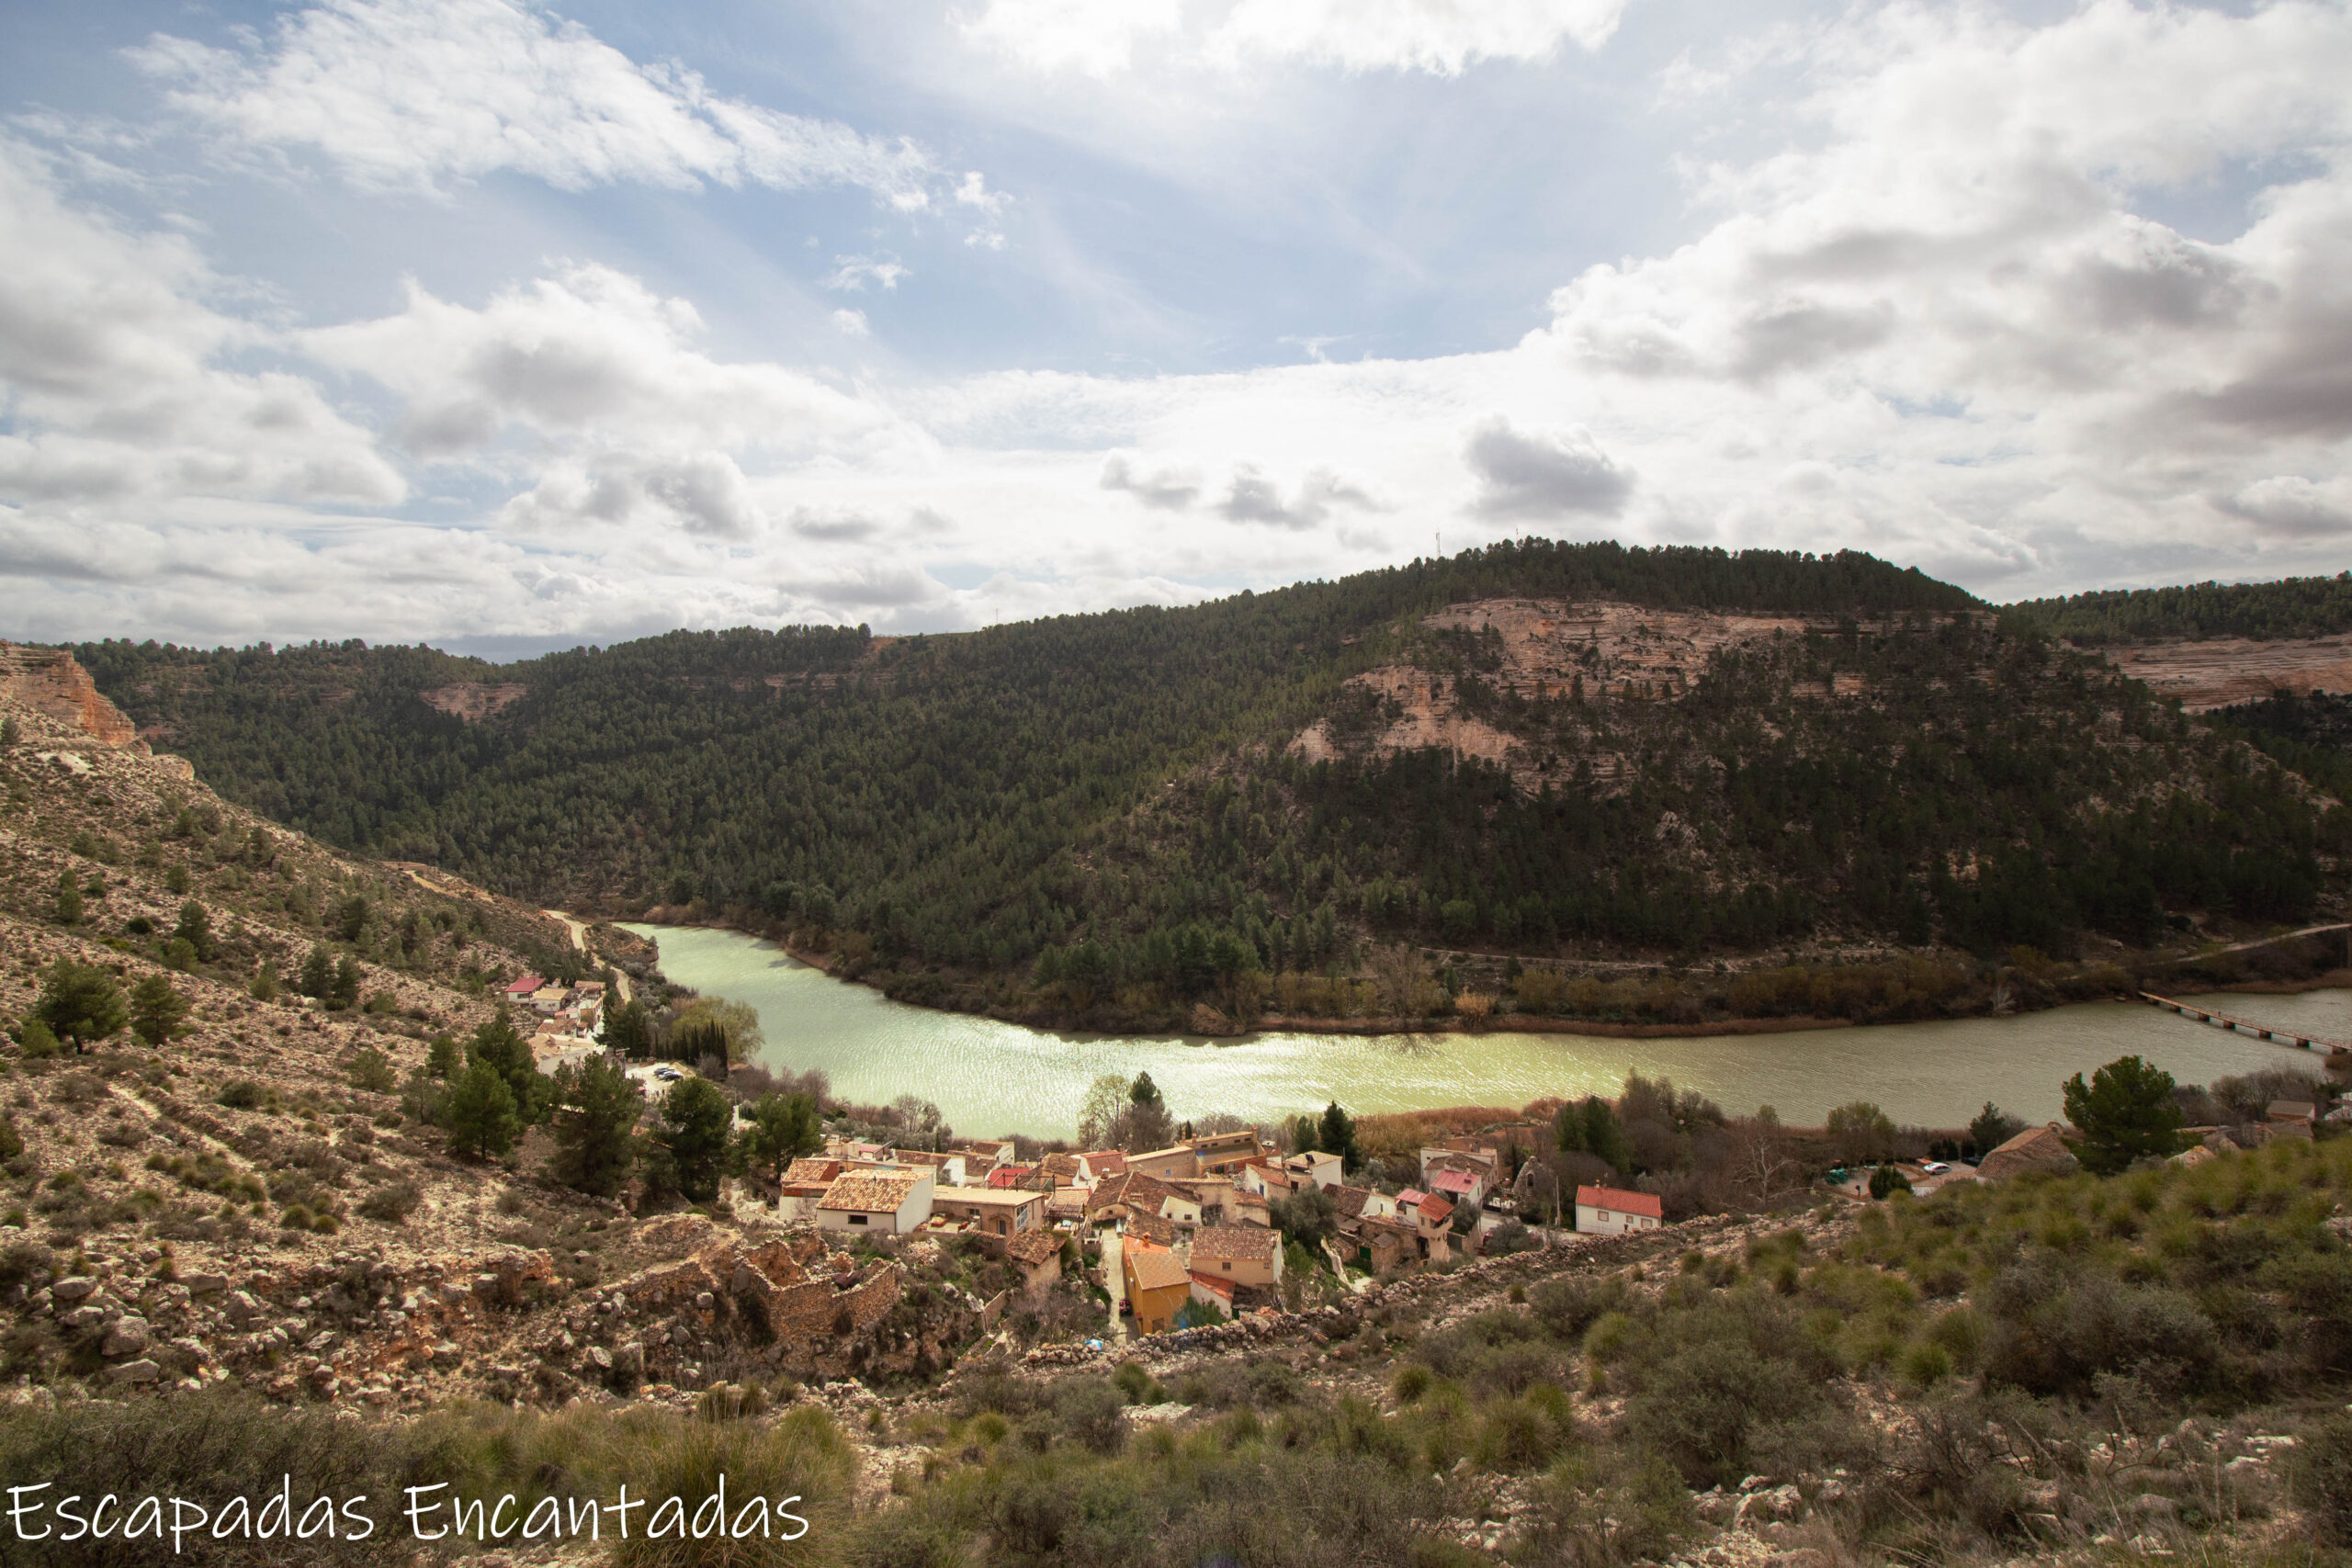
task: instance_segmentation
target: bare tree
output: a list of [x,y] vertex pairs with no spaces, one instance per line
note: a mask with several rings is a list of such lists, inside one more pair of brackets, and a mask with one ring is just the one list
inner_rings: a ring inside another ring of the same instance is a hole
[[1430,980],[1429,967],[1417,948],[1405,942],[1374,949],[1369,961],[1374,991],[1385,1014],[1394,1020],[1400,1032],[1408,1028],[1417,1016],[1421,989]]
[[1737,1122],[1731,1130],[1731,1145],[1725,1169],[1735,1187],[1755,1210],[1769,1210],[1777,1200],[1796,1191],[1802,1181],[1802,1168],[1790,1154],[1785,1133],[1776,1122],[1760,1118]]

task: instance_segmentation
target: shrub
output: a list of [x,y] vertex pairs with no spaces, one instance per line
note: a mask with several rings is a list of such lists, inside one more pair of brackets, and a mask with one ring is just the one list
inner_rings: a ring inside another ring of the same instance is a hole
[[392,1224],[401,1224],[416,1211],[422,1201],[422,1190],[415,1181],[404,1179],[382,1185],[372,1191],[357,1205],[357,1213],[367,1218]]
[[1626,1426],[1637,1442],[1667,1458],[1695,1487],[1737,1480],[1751,1469],[1750,1455],[1760,1429],[1813,1413],[1822,1398],[1816,1381],[1794,1361],[1762,1356],[1743,1341],[1712,1338],[1686,1347],[1644,1375],[1639,1392],[1628,1402]]
[[391,1060],[380,1050],[371,1044],[355,1051],[349,1066],[350,1080],[355,1088],[372,1093],[390,1093],[397,1086],[398,1080]]
[[1116,1454],[1125,1444],[1127,1430],[1125,1416],[1125,1403],[1116,1386],[1108,1379],[1080,1376],[1063,1379],[1052,1386],[1051,1396],[1053,1414],[1063,1434],[1097,1454]]
[[1600,1279],[1577,1279],[1550,1281],[1537,1287],[1530,1297],[1533,1317],[1553,1338],[1565,1343],[1577,1342],[1600,1317],[1623,1306],[1626,1293],[1624,1282],[1613,1277]]
[[265,1092],[260,1086],[248,1080],[238,1079],[224,1085],[216,1098],[216,1103],[226,1108],[237,1110],[252,1110],[260,1108],[265,1100]]
[[2306,1511],[2323,1544],[2338,1547],[2352,1546],[2352,1416],[2338,1411],[2317,1421],[2303,1435],[2296,1451],[2290,1483],[2295,1501]]
[[2041,1395],[2086,1392],[2099,1374],[2131,1374],[2165,1391],[2199,1387],[2211,1377],[2220,1354],[2213,1325],[2187,1296],[2174,1291],[2130,1284],[2044,1251],[2000,1272],[1985,1293],[1984,1310],[1990,1320],[1984,1364],[1988,1377]]

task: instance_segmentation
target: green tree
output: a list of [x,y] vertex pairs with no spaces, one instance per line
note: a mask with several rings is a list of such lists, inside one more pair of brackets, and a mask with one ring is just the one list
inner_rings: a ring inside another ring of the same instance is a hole
[[1560,1152],[1588,1154],[1602,1161],[1613,1170],[1623,1172],[1630,1168],[1632,1151],[1613,1106],[1598,1096],[1588,1096],[1581,1101],[1563,1105],[1555,1119],[1555,1142]]
[[21,732],[17,719],[12,716],[0,717],[0,750],[18,745]]
[[282,992],[277,961],[273,958],[262,962],[248,987],[249,993],[254,999],[265,1002],[276,1000]]
[[55,897],[53,917],[57,923],[69,926],[77,924],[84,919],[85,909],[83,896],[74,878],[72,871],[68,868],[60,874]]
[[300,988],[302,995],[312,998],[324,999],[331,996],[334,987],[334,955],[323,944],[313,946],[304,961],[300,974]]
[[601,1039],[607,1049],[630,1059],[643,1060],[651,1055],[654,1034],[650,1018],[643,1005],[633,998],[605,1011]]
[[163,976],[151,974],[141,978],[130,992],[129,1014],[132,1029],[147,1044],[158,1046],[174,1036],[190,1006]]
[[452,1034],[445,1031],[435,1034],[429,1042],[425,1071],[432,1079],[446,1080],[458,1068],[459,1054],[457,1041]]
[[360,942],[366,931],[369,912],[368,901],[363,897],[353,896],[343,902],[337,913],[337,933],[344,942],[353,943]]
[[[698,1061],[707,1055],[722,1055],[730,1066],[753,1058],[763,1046],[763,1039],[757,1008],[718,997],[699,997],[681,1010],[671,1026],[673,1059]],[[697,1042],[691,1049],[679,1043],[685,1038]],[[714,1032],[721,1043],[715,1048],[709,1043]]]
[[347,953],[337,961],[334,972],[329,998],[330,1007],[337,1009],[348,1009],[357,1004],[362,977],[359,966]]
[[743,1149],[750,1169],[775,1181],[792,1161],[816,1153],[823,1145],[820,1115],[813,1095],[772,1093],[763,1096],[749,1111],[750,1126],[743,1135]]
[[473,1066],[487,1066],[500,1074],[508,1088],[516,1113],[526,1125],[540,1119],[547,1078],[538,1073],[527,1039],[516,1029],[503,1005],[493,1017],[478,1027],[469,1045],[469,1062]]
[[200,902],[191,899],[182,905],[174,934],[175,939],[187,941],[198,962],[210,963],[215,955],[215,942],[209,912]]
[[1327,1238],[1336,1233],[1338,1214],[1335,1201],[1322,1189],[1310,1185],[1271,1206],[1270,1218],[1273,1226],[1292,1242],[1314,1250]]
[[616,1063],[602,1058],[558,1070],[552,1084],[553,1112],[549,1126],[557,1146],[548,1165],[549,1174],[568,1187],[597,1196],[609,1197],[618,1192],[628,1180],[638,1153],[635,1129],[644,1107],[636,1085]]
[[2096,1070],[2087,1087],[2078,1072],[2064,1085],[2064,1104],[2068,1120],[2086,1135],[2078,1154],[2085,1167],[2096,1174],[2114,1174],[2143,1156],[2165,1156],[2177,1151],[2184,1115],[2173,1097],[2175,1079],[2135,1055],[2123,1056]]
[[1290,1144],[1293,1154],[1307,1154],[1317,1152],[1319,1147],[1319,1123],[1315,1117],[1301,1115],[1292,1119],[1290,1130]]
[[1839,1159],[1849,1166],[1884,1160],[1892,1156],[1896,1129],[1892,1120],[1873,1102],[1859,1100],[1834,1108],[1827,1116],[1826,1132],[1837,1147]]
[[113,1035],[129,1021],[123,994],[113,975],[104,969],[62,958],[53,963],[45,975],[43,989],[33,1013],[59,1041],[72,1043],[77,1055],[91,1043]]
[[164,945],[163,961],[167,968],[179,973],[191,973],[197,964],[197,950],[189,941],[184,937],[173,936]]
[[1873,1170],[1869,1181],[1868,1190],[1872,1200],[1884,1200],[1896,1191],[1909,1192],[1913,1190],[1909,1179],[1899,1168],[1891,1164],[1882,1164]]
[[1352,1172],[1362,1162],[1354,1121],[1335,1100],[1327,1104],[1318,1133],[1318,1147],[1324,1151],[1338,1154],[1341,1156],[1343,1172]]
[[716,1085],[693,1075],[674,1083],[662,1100],[660,1123],[652,1139],[662,1152],[666,1180],[692,1202],[707,1202],[716,1198],[731,1150],[732,1104]]
[[1989,1100],[1968,1125],[1968,1134],[1979,1159],[2024,1130],[2024,1123],[2002,1111]]
[[450,1092],[440,1111],[441,1122],[447,1131],[452,1149],[459,1155],[478,1158],[503,1157],[513,1148],[523,1124],[505,1078],[487,1062],[477,1062]]

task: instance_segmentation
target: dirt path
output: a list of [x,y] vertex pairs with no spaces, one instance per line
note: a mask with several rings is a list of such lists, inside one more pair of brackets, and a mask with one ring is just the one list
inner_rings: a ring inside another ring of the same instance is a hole
[[[576,950],[593,958],[594,954],[586,937],[586,924],[565,912],[545,908],[539,913],[564,925]],[[628,1003],[632,998],[629,978],[626,973],[615,966],[613,973],[619,1001]]]

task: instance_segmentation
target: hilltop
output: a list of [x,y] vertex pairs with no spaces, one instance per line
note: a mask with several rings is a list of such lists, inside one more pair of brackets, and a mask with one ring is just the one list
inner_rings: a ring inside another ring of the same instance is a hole
[[[502,666],[358,643],[206,652],[114,641],[79,649],[103,692],[228,797],[349,851],[436,864],[510,897],[615,916],[726,919],[787,938],[798,951],[906,999],[1111,1028],[1235,1027],[1263,1014],[1336,1020],[1427,1013],[1423,986],[1525,1013],[1668,1022],[1791,1010],[1735,979],[1759,965],[1879,964],[1847,1012],[1905,1017],[1985,1005],[1981,961],[2020,950],[2089,970],[2177,959],[2209,942],[2339,912],[2347,818],[2325,786],[2158,699],[2109,664],[1951,587],[1871,558],[1530,542],[1192,607],[1058,617],[955,636],[875,638],[860,627],[683,633]],[[1423,963],[1376,1000],[1373,954],[1399,943]],[[1663,964],[1717,979],[1628,993]]]

